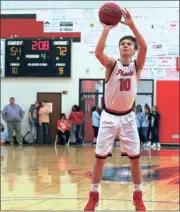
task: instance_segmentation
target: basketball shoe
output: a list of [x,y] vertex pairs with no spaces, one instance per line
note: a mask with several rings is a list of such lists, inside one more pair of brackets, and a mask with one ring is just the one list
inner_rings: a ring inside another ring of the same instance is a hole
[[86,205],[84,209],[84,211],[95,211],[96,206],[98,206],[99,202],[99,192],[90,191],[89,195],[89,199],[87,204]]
[[142,195],[142,191],[134,191],[133,196],[133,204],[135,205],[136,211],[146,211],[146,208],[143,202]]

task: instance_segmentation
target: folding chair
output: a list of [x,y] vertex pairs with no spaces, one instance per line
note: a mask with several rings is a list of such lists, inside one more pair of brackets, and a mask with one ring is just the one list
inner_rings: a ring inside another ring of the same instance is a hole
[[59,142],[59,137],[57,133],[56,132],[55,143],[54,143],[56,147],[58,140]]
[[[59,141],[59,137],[57,132],[56,134],[55,141],[55,147]],[[66,137],[67,136],[63,135],[65,146],[66,144]],[[69,144],[68,143],[68,145],[69,145]]]
[[68,142],[68,147],[70,143],[75,143],[76,141],[75,135],[72,130],[70,132],[70,136]]

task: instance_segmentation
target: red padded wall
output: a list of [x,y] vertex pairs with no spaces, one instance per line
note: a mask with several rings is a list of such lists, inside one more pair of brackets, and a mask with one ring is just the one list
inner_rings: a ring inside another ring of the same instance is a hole
[[163,143],[177,143],[179,142],[179,138],[172,138],[173,133],[174,134],[180,134],[179,121],[180,117],[179,106],[179,81],[157,81],[156,88],[156,103],[159,111],[161,115],[160,122],[160,142]]

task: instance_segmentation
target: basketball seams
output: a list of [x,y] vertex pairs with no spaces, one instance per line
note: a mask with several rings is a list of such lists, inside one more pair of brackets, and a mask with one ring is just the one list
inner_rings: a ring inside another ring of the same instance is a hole
[[[108,16],[114,17],[111,13],[107,13],[103,11],[101,13]],[[118,17],[116,16],[115,18],[120,18],[121,16],[120,12],[118,15],[120,15]]]
[[101,22],[104,23],[108,25],[114,25],[116,24],[121,20],[122,16],[121,10],[119,6],[117,4],[113,3],[107,3],[105,4],[100,8],[99,13],[99,17]]

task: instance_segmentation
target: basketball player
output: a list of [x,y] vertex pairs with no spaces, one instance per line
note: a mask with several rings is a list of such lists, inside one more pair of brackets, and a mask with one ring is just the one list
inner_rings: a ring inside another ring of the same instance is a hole
[[[142,198],[141,171],[139,158],[140,156],[140,143],[135,120],[135,116],[132,107],[136,97],[137,89],[137,84],[140,78],[140,73],[143,68],[145,61],[147,49],[147,46],[144,39],[136,27],[129,12],[125,8],[122,11],[125,21],[121,23],[130,27],[135,36],[135,38],[131,36],[125,36],[121,38],[119,43],[120,55],[120,59],[116,60],[104,54],[105,43],[110,30],[115,26],[113,26],[102,24],[104,29],[98,42],[95,53],[97,58],[106,69],[105,76],[105,110],[102,112],[99,131],[97,139],[96,153],[96,157],[92,173],[92,181],[89,201],[83,211],[94,211],[99,201],[99,192],[98,192],[100,180],[102,175],[104,163],[108,155],[109,151],[111,151],[114,140],[117,135],[119,136],[121,143],[121,155],[129,157],[131,164],[131,172],[134,185],[133,200],[133,204],[135,205],[136,211],[146,211],[146,209]],[[132,61],[132,57],[138,48],[139,45],[139,51],[136,60]],[[121,188],[117,188],[117,192]]]

